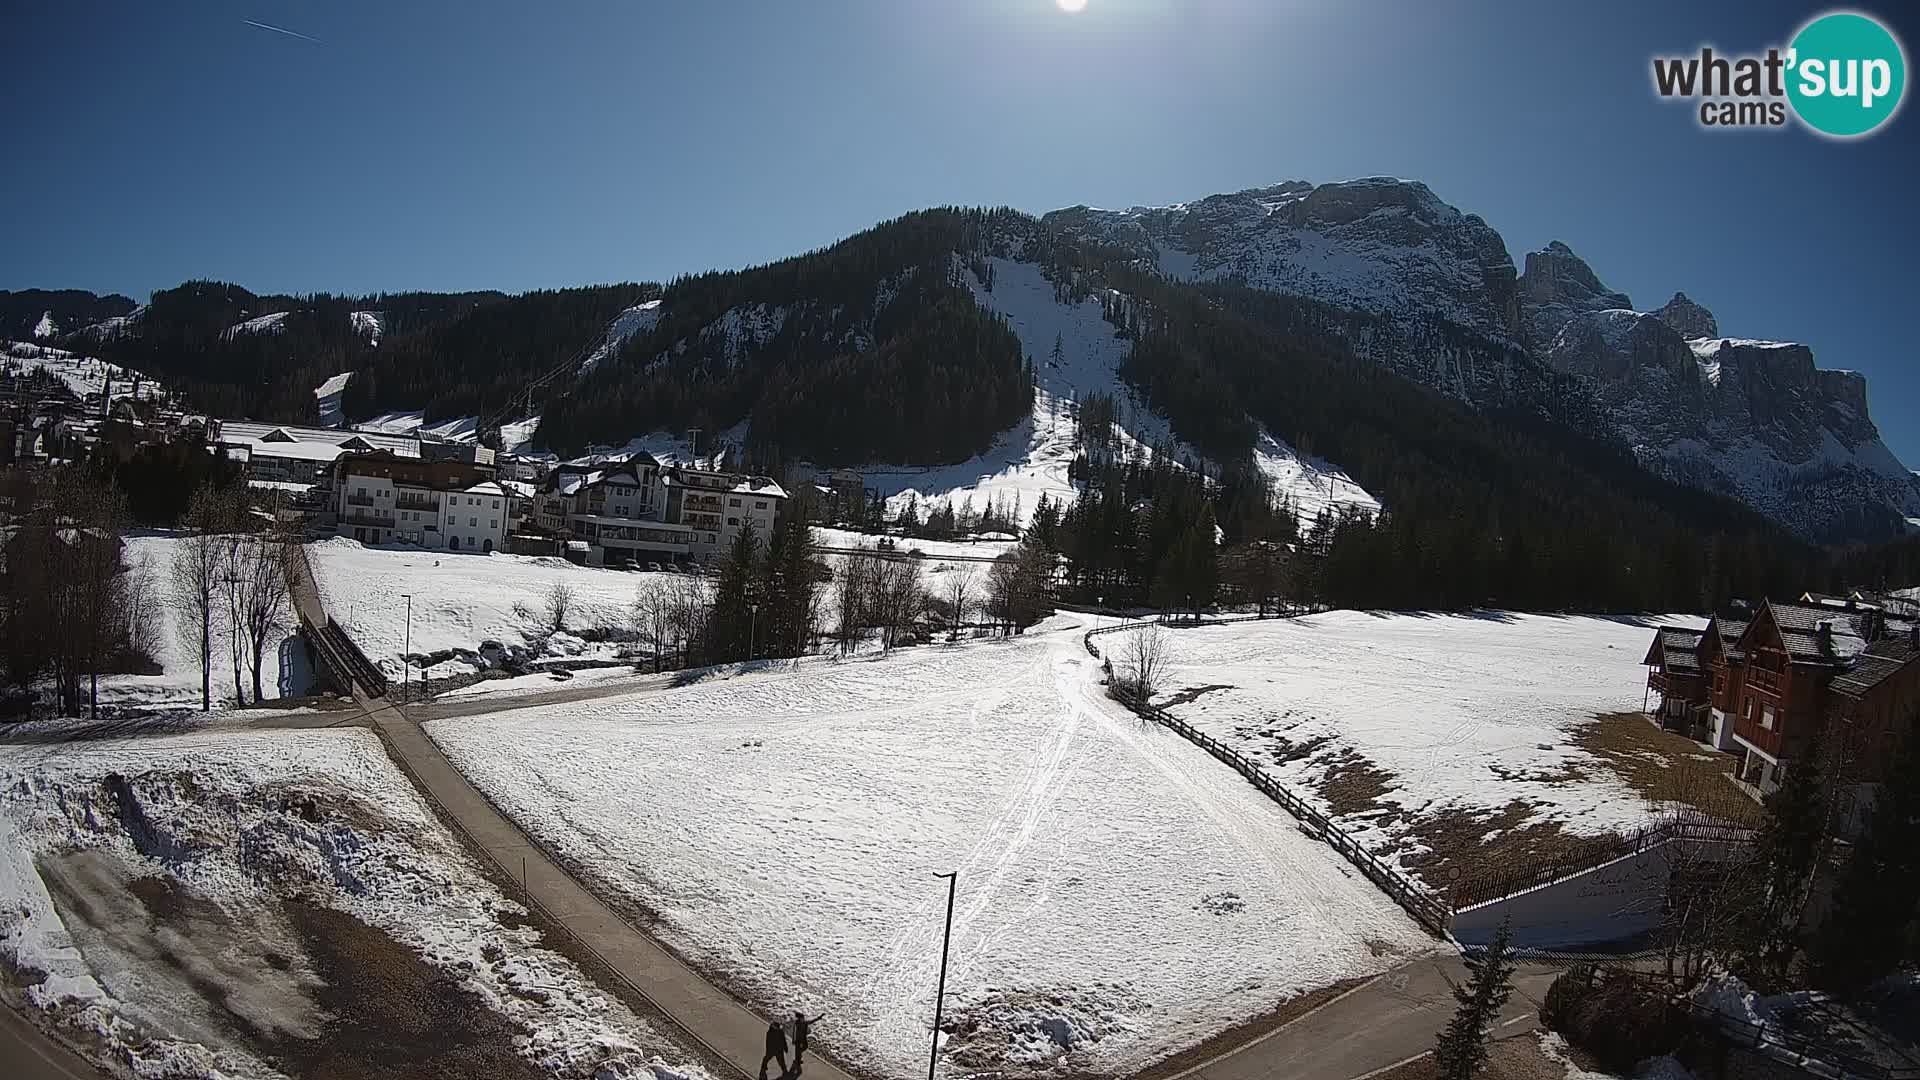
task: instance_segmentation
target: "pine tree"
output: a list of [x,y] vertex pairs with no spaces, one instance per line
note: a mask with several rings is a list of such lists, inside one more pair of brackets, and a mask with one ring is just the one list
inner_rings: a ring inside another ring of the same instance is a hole
[[1481,952],[1466,955],[1465,960],[1470,977],[1467,983],[1453,986],[1453,995],[1458,1005],[1455,1016],[1440,1036],[1433,1052],[1440,1080],[1471,1080],[1488,1059],[1488,1040],[1492,1027],[1513,990],[1511,980],[1515,967],[1509,955],[1511,936],[1510,921],[1503,921],[1492,942]]
[[757,572],[759,543],[751,525],[746,525],[739,532],[723,557],[716,585],[709,634],[708,653],[713,659],[724,662],[748,658],[759,635],[758,614],[754,609],[760,600],[760,580]]
[[1765,799],[1769,817],[1756,839],[1753,864],[1758,880],[1759,898],[1745,962],[1747,981],[1775,986],[1785,979],[1800,944],[1800,923],[1804,905],[1825,844],[1826,820],[1825,797],[1817,755],[1810,751],[1788,767],[1784,785]]
[[1891,765],[1835,892],[1833,909],[1811,945],[1814,976],[1818,987],[1851,997],[1890,972],[1901,962],[1900,944],[1920,915],[1915,899],[1920,896],[1920,719],[1919,715]]

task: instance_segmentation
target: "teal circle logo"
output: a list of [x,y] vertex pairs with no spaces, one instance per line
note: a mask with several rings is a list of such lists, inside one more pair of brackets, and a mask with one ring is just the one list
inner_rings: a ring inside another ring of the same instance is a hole
[[1899,42],[1881,23],[1866,15],[1838,11],[1815,19],[1800,30],[1790,45],[1787,95],[1796,114],[1812,129],[1829,136],[1846,138],[1867,134],[1891,119],[1901,103],[1905,80],[1905,57]]

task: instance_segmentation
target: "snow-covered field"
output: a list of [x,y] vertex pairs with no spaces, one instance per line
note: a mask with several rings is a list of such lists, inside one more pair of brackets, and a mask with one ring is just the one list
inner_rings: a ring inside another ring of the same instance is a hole
[[826,1011],[818,1039],[829,1052],[882,1076],[912,1076],[923,1067],[947,894],[935,873],[959,873],[947,1005],[950,1066],[978,1072],[1126,1074],[1312,988],[1377,971],[1432,944],[1401,911],[1242,779],[1169,731],[1144,725],[1103,698],[1074,617],[1058,617],[1017,640],[910,649],[883,659],[828,662],[635,695],[434,722],[428,729],[462,769],[545,848],[574,864],[595,886],[652,916],[654,933],[762,1009]]
[[[637,589],[673,575],[584,567],[557,558],[429,552],[366,547],[350,539],[335,538],[307,546],[328,615],[347,628],[360,648],[393,679],[402,676],[400,659],[408,640],[407,593],[412,595],[411,650],[420,655],[448,649],[476,650],[484,640],[497,640],[508,646],[526,645],[539,636],[548,597],[555,585],[566,585],[574,593],[567,629],[576,631],[627,626]],[[611,645],[594,645],[562,633],[549,643],[558,655],[611,656]]]
[[[31,748],[0,747],[0,958],[25,975],[15,996],[98,1060],[131,1063],[136,1075],[266,1077],[283,1075],[267,1058],[301,1061],[325,1030],[337,1064],[361,1048],[378,1060],[382,1045],[360,1048],[329,1005],[348,988],[328,986],[342,946],[308,911],[343,911],[420,958],[446,982],[430,989],[444,1016],[458,1011],[448,984],[468,994],[509,1029],[489,1046],[494,1057],[517,1055],[548,1075],[570,1077],[692,1074],[685,1049],[603,993],[521,921],[526,911],[496,891],[434,817],[367,731],[239,732]],[[398,1026],[384,1033],[396,1061],[422,1036]],[[354,993],[374,993],[381,982],[347,965]],[[433,1040],[458,1039],[450,1024],[429,1033]],[[364,1075],[401,1075],[378,1067]]]
[[[1464,617],[1339,611],[1293,619],[1235,623],[1169,631],[1171,662],[1154,700],[1174,714],[1251,755],[1287,787],[1335,815],[1364,844],[1405,855],[1421,850],[1410,836],[1411,819],[1457,811],[1487,817],[1518,802],[1532,807],[1532,820],[1557,822],[1568,833],[1589,835],[1644,823],[1653,812],[1643,798],[1571,737],[1598,714],[1641,709],[1645,687],[1644,657],[1655,620],[1486,613]],[[1341,815],[1322,793],[1324,782],[1355,770],[1355,756],[1390,775],[1370,808]],[[1120,665],[1128,633],[1096,638],[1103,652]],[[1657,621],[1699,627],[1702,621],[1674,615]]]

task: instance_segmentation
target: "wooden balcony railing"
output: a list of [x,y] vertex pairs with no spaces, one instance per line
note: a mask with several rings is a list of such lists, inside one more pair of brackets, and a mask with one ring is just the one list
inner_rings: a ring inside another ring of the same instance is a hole
[[1787,677],[1785,673],[1751,665],[1746,672],[1746,685],[1778,697],[1783,695],[1786,687]]
[[1736,735],[1748,743],[1777,758],[1782,755],[1785,743],[1785,735],[1781,725],[1780,718],[1776,718],[1775,727],[1770,730],[1763,727],[1757,717],[1751,719],[1744,717],[1737,718],[1734,731]]

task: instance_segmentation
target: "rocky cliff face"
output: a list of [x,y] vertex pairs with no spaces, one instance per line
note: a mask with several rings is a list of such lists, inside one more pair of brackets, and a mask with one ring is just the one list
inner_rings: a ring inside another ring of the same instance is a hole
[[1479,218],[1450,207],[1417,181],[1372,178],[1319,186],[1297,181],[1166,207],[1111,211],[1077,207],[1046,215],[1055,228],[1121,249],[1177,279],[1236,281],[1256,288],[1317,299],[1378,317],[1346,335],[1356,351],[1436,387],[1479,403],[1563,389],[1568,377],[1599,407],[1592,411],[1654,471],[1696,486],[1738,497],[1812,539],[1832,540],[1880,537],[1920,521],[1920,481],[1885,448],[1868,414],[1865,383],[1857,373],[1820,370],[1806,345],[1723,337],[1713,314],[1680,292],[1654,313],[1635,309],[1628,295],[1611,290],[1567,244],[1557,241],[1527,256],[1518,276],[1500,235]]

